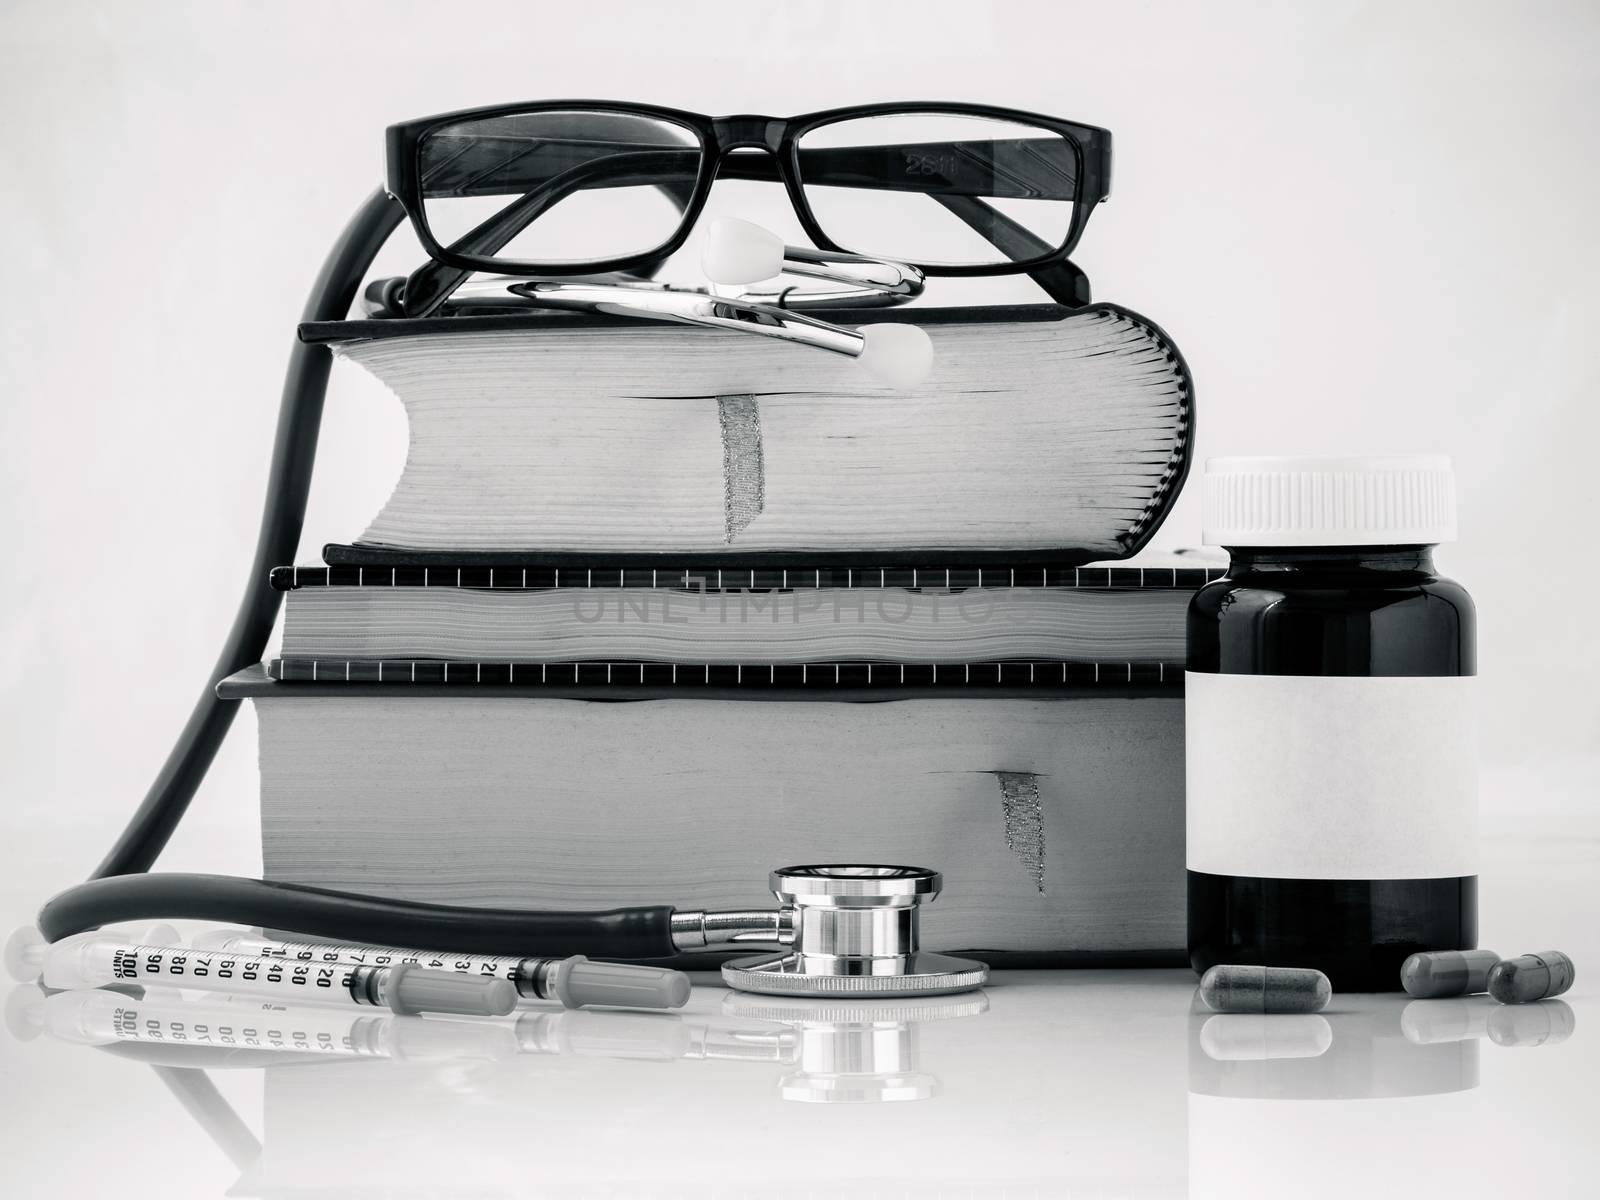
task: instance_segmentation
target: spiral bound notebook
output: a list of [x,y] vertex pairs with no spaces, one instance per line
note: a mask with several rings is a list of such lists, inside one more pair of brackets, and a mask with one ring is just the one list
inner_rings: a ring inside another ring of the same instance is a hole
[[[274,678],[312,682],[337,681],[483,683],[628,680],[642,685],[813,686],[826,678],[851,686],[1037,686],[1106,680],[1162,682],[1183,660],[1185,611],[1192,591],[1222,571],[1171,555],[1172,564],[1129,567],[684,569],[447,567],[285,567],[272,572],[272,586],[288,592],[282,647],[271,667]],[[533,674],[537,665],[571,668]]]

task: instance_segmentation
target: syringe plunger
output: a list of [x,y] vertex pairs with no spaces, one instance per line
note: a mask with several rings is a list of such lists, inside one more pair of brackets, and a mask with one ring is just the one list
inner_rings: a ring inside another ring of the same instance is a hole
[[406,962],[387,968],[362,968],[366,970],[382,970],[388,973],[387,1004],[395,1013],[409,1015],[427,1012],[463,1015],[498,1016],[510,1013],[516,1005],[518,995],[511,983],[503,979],[426,969]]

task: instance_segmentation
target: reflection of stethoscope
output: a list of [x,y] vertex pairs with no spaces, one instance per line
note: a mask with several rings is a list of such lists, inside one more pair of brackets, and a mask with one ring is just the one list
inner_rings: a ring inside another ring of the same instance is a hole
[[439,1020],[389,1014],[356,1017],[337,1010],[265,1008],[213,998],[191,1000],[149,988],[142,997],[101,990],[48,994],[31,983],[14,988],[3,1006],[10,1035],[24,1041],[43,1034],[148,1064],[192,1116],[241,1171],[258,1169],[263,1145],[211,1079],[210,1070],[235,1068],[298,1071],[323,1065],[377,1060],[438,1070],[460,1066],[469,1090],[480,1073],[503,1071],[512,1058],[546,1056],[653,1061],[702,1060],[787,1067],[777,1086],[782,1100],[812,1104],[881,1103],[924,1100],[939,1094],[939,1079],[923,1064],[918,1032],[921,1024],[980,1015],[988,1009],[984,995],[825,1003],[729,995],[722,1010],[738,1024],[693,1021],[667,1014],[600,1013],[578,1010],[524,1011],[511,1022]]
[[780,1094],[785,1101],[820,1104],[905,1102],[930,1099],[939,1093],[939,1077],[922,1068],[919,1027],[925,1023],[979,1015],[987,1010],[987,999],[981,994],[975,996],[918,998],[905,1002],[882,1000],[822,1004],[815,1001],[727,996],[722,1008],[727,1015],[773,1022],[789,1027],[797,1038],[795,1069],[779,1081]]
[[781,903],[778,909],[719,912],[678,911],[664,904],[590,912],[545,912],[416,903],[292,884],[209,875],[161,874],[108,877],[81,884],[50,900],[39,913],[39,929],[49,941],[114,922],[173,917],[258,924],[319,938],[463,953],[538,955],[582,954],[619,959],[658,959],[700,949],[765,944],[783,947],[779,953],[734,960],[721,967],[725,983],[742,991],[801,996],[926,996],[980,988],[989,974],[984,963],[923,951],[920,947],[920,904],[939,895],[943,878],[931,869],[904,866],[830,865],[781,868],[770,875],[770,886]]
[[[772,883],[785,907],[766,913],[677,913],[667,905],[596,912],[529,912],[430,905],[279,883],[209,875],[149,874],[220,748],[239,703],[216,695],[219,681],[261,659],[271,635],[281,594],[263,585],[273,567],[293,560],[299,547],[331,361],[328,347],[300,342],[293,349],[284,385],[260,531],[240,608],[206,687],[143,802],[89,881],[57,895],[39,912],[38,929],[50,942],[106,924],[158,915],[235,922],[348,941],[470,953],[661,958],[701,946],[772,942],[784,953],[727,964],[724,977],[736,988],[786,994],[919,995],[968,990],[982,985],[988,968],[979,963],[923,953],[918,946],[917,905],[937,894],[941,879],[931,870],[891,867],[808,867],[776,872]],[[345,320],[368,268],[404,215],[395,199],[380,188],[358,210],[326,258],[301,317],[306,323]],[[721,297],[680,292],[689,310],[652,316],[751,329],[860,358],[872,353],[871,338],[780,308],[744,299],[723,311]],[[894,264],[783,248],[779,242],[779,266],[876,290],[890,300],[914,293],[917,273]],[[735,236],[723,276],[771,267],[772,244]],[[926,369],[912,336],[892,335],[880,364],[893,373]],[[589,296],[576,306],[602,312],[638,312],[613,294],[605,304]],[[521,284],[524,300],[556,304],[560,294]],[[616,289],[625,300],[675,295],[669,290]]]
[[99,1047],[118,1056],[166,1067],[237,1068],[289,1067],[360,1060],[490,1067],[527,1055],[653,1061],[696,1060],[778,1065],[788,1069],[777,1084],[782,1100],[809,1103],[886,1103],[927,1099],[938,1093],[939,1081],[922,1060],[919,1029],[926,1023],[982,1015],[989,1005],[984,995],[830,1001],[727,995],[721,1012],[734,1023],[689,1019],[676,1014],[525,1009],[510,1020],[423,1019],[386,1013],[353,1016],[346,1010],[256,1005],[216,996],[194,1000],[148,987],[140,997],[99,989],[48,994],[35,985],[18,985],[6,1000],[6,1024],[13,1037],[26,1041],[45,1033],[62,1042]]

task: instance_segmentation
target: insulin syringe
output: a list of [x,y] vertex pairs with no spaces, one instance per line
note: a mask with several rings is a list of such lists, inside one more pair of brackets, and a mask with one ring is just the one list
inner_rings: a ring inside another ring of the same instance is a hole
[[455,972],[466,976],[507,980],[522,999],[558,1002],[567,1008],[602,1006],[648,1009],[681,1008],[691,993],[689,978],[677,970],[639,965],[592,962],[582,955],[560,958],[490,956],[364,946],[281,941],[237,930],[216,930],[195,937],[196,947],[300,964],[339,964],[349,966],[384,966],[410,964],[435,971]]
[[42,979],[51,989],[81,989],[123,983],[259,995],[281,1002],[387,1008],[399,1014],[432,1013],[496,1016],[511,1013],[517,1001],[516,989],[503,979],[427,969],[414,964],[370,965],[293,961],[171,946],[132,944],[112,934],[99,934],[54,944],[45,951]]

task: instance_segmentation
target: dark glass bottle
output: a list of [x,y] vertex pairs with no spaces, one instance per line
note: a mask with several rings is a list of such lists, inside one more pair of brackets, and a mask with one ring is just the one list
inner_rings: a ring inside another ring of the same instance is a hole
[[[1436,574],[1429,544],[1332,546],[1229,545],[1229,573],[1196,594],[1188,616],[1189,851],[1188,894],[1189,954],[1197,973],[1221,962],[1313,967],[1327,974],[1337,991],[1397,990],[1401,962],[1415,951],[1472,948],[1476,943],[1476,779],[1466,678],[1475,674],[1475,611],[1465,588]],[[1416,530],[1419,522],[1378,519],[1370,515],[1346,525],[1376,537],[1386,525]]]

